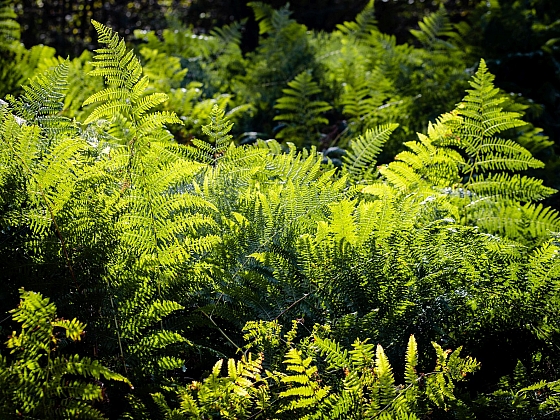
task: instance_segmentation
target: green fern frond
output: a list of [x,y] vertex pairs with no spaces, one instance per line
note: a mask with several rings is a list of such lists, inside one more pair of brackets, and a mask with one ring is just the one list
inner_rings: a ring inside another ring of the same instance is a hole
[[488,70],[484,60],[481,60],[479,68],[473,78],[469,83],[473,89],[467,91],[467,95],[459,105],[456,112],[462,119],[458,128],[461,143],[469,155],[474,156],[478,153],[480,148],[485,146],[497,134],[509,129],[526,125],[519,118],[521,114],[514,112],[504,112],[500,106],[506,99],[499,95],[499,91],[493,84],[494,76]]
[[392,372],[392,368],[386,355],[382,347],[378,344],[376,351],[375,373],[378,381],[378,387],[377,391],[380,406],[391,404],[397,395],[394,377]]
[[283,96],[276,101],[274,108],[281,112],[273,118],[276,121],[284,121],[291,125],[285,128],[278,133],[277,137],[286,139],[292,141],[299,146],[309,146],[313,135],[317,130],[320,125],[328,124],[328,119],[320,115],[332,108],[327,102],[312,100],[312,97],[321,91],[317,83],[313,80],[310,72],[306,71],[297,75],[292,81],[288,83],[289,88],[283,90]]
[[557,263],[558,259],[558,247],[550,241],[548,241],[533,251],[529,258],[527,266],[528,270],[527,279],[529,283],[530,295],[534,301],[535,308],[544,311],[554,311],[554,303],[558,290],[556,279],[560,276],[560,265]]
[[463,380],[467,374],[476,371],[479,367],[479,363],[471,357],[459,358],[461,347],[452,352],[443,350],[437,343],[432,343],[436,351],[437,362],[434,370],[436,374],[428,377],[426,381],[426,395],[436,406],[446,408],[449,401],[457,400],[454,394],[455,385],[454,381],[459,381]]
[[521,171],[530,168],[540,168],[545,166],[542,162],[532,157],[531,153],[522,146],[510,140],[494,139],[496,140],[490,140],[476,147],[473,151],[477,159],[472,163],[465,164],[465,172],[477,173],[495,170],[504,170]]
[[260,35],[271,32],[273,28],[271,20],[274,10],[270,5],[265,4],[261,2],[251,2],[246,4],[252,8],[253,12],[255,16],[255,20],[259,23],[259,31]]
[[[14,226],[21,225],[27,225],[33,233],[41,237],[45,235],[50,227],[54,227],[58,235],[62,235],[57,226],[57,222],[65,206],[71,199],[80,176],[79,166],[84,157],[80,155],[86,145],[72,138],[66,138],[53,143],[50,147],[46,146],[40,137],[42,132],[39,126],[25,124],[22,119],[8,113],[4,115],[3,129],[0,133],[0,141],[3,145],[6,154],[14,162],[6,168],[24,182],[23,192],[27,195],[25,213],[15,209],[5,215]],[[60,244],[64,248],[64,241]]]
[[[242,33],[241,31],[246,21],[246,18],[245,20],[233,22],[232,24],[226,25],[219,28],[216,28],[210,31],[210,35],[214,36],[220,40],[224,44],[228,44],[232,43],[238,45],[241,43]],[[257,12],[255,11],[255,17],[257,21],[261,19],[257,16]],[[252,6],[254,11],[255,10],[254,6]]]
[[542,180],[516,174],[511,175],[506,173],[493,173],[495,174],[481,175],[475,181],[471,183],[469,189],[479,196],[486,197],[490,197],[496,200],[510,200],[522,202],[540,201],[554,194],[557,191],[549,187],[544,186]]
[[398,126],[398,124],[388,124],[368,130],[362,135],[352,140],[347,154],[343,157],[344,167],[349,173],[353,180],[363,180],[370,179],[375,174],[376,170],[375,164],[377,157],[391,134]]
[[62,112],[64,105],[64,100],[68,87],[69,64],[67,60],[55,67],[33,77],[28,84],[23,87],[23,94],[17,99],[9,95],[6,98],[11,105],[14,113],[25,120],[30,124],[38,124],[43,130],[42,136],[46,138],[47,145],[57,137],[75,135],[77,131],[69,119],[58,115]]
[[93,65],[95,69],[90,72],[89,76],[102,76],[108,86],[101,91],[93,94],[84,101],[83,105],[99,104],[85,120],[84,124],[89,124],[102,118],[125,126],[121,133],[126,133],[126,141],[142,136],[153,135],[154,137],[146,141],[161,140],[169,140],[170,136],[162,135],[162,124],[182,124],[181,120],[172,112],[147,113],[152,109],[166,101],[168,97],[163,93],[145,94],[149,84],[148,76],[142,76],[142,66],[132,50],[127,51],[124,40],[120,39],[117,33],[96,21],[91,21],[99,35],[99,41],[107,47],[96,50]]
[[454,37],[453,25],[451,23],[444,7],[440,4],[440,8],[436,11],[424,17],[422,21],[418,23],[420,30],[410,30],[411,34],[415,37],[427,48],[440,49],[447,49],[455,47],[451,43],[444,41],[441,37]]
[[415,337],[411,334],[407,347],[406,355],[405,374],[405,378],[407,386],[413,386],[417,385],[418,379],[418,375],[416,369],[418,362],[418,352],[417,345]]
[[142,72],[141,64],[132,51],[127,52],[125,42],[120,38],[116,32],[96,21],[92,19],[92,23],[99,35],[99,41],[108,47],[96,50],[95,63],[97,69],[92,71],[90,75],[96,75],[103,76],[108,84],[123,88],[130,90],[139,82]]
[[546,198],[556,191],[543,185],[542,181],[524,175],[512,173],[532,168],[543,168],[543,163],[533,157],[529,151],[514,141],[499,136],[505,130],[526,125],[519,118],[522,114],[502,110],[505,99],[493,85],[493,78],[482,59],[479,69],[471,82],[472,89],[453,113],[441,116],[435,123],[429,125],[427,135],[419,134],[419,141],[405,143],[409,150],[402,152],[387,166],[378,169],[389,183],[403,192],[434,187],[455,197],[451,204],[463,209],[462,222],[476,224],[490,232],[498,232],[516,240],[528,241],[539,240],[550,231],[557,230],[557,216],[555,212],[535,205],[530,202]]
[[362,341],[358,339],[352,344],[353,350],[349,351],[351,358],[353,366],[358,369],[367,368],[374,368],[376,355],[375,352],[375,345],[368,343],[367,339]]
[[342,33],[348,36],[349,35],[359,40],[367,38],[372,31],[377,31],[377,22],[375,18],[374,1],[370,0],[363,10],[356,16],[355,21],[350,22],[346,22],[337,25],[337,29]]
[[400,161],[394,161],[388,165],[379,167],[378,170],[389,183],[401,191],[410,191],[421,187],[425,187],[429,185],[422,177],[422,176],[409,165]]
[[7,49],[9,50],[13,48],[14,42],[19,42],[20,38],[20,26],[17,21],[17,16],[14,10],[12,1],[6,0],[2,0],[0,3],[0,50]]
[[286,353],[284,363],[287,365],[286,370],[295,372],[295,374],[283,376],[281,382],[292,385],[289,389],[280,393],[278,398],[290,398],[290,401],[278,411],[280,412],[304,409],[316,405],[328,395],[330,387],[321,387],[313,377],[317,372],[317,367],[311,365],[312,360],[310,356],[304,360],[300,350],[293,348]]
[[334,341],[327,338],[315,337],[314,344],[319,350],[321,356],[326,356],[326,360],[329,369],[337,368],[338,369],[343,369],[349,367],[351,364],[350,360],[348,356],[348,351],[341,348],[340,344]]
[[0,399],[2,406],[0,413],[9,417],[15,414],[37,418],[67,418],[78,417],[88,419],[100,419],[104,418],[99,411],[92,407],[92,403],[102,399],[102,389],[98,382],[101,378],[124,382],[131,385],[128,379],[111,371],[102,365],[98,361],[76,355],[60,355],[59,346],[63,340],[54,328],[65,330],[66,339],[76,341],[82,338],[85,325],[77,320],[64,320],[56,317],[56,306],[39,293],[27,292],[20,288],[21,302],[17,308],[11,311],[14,321],[21,323],[21,332],[13,334],[6,344],[15,359],[9,366],[3,357],[0,357],[0,379],[5,386],[0,392]]
[[210,122],[202,128],[203,132],[208,136],[209,141],[205,141],[196,139],[192,141],[196,149],[192,147],[188,149],[191,155],[200,162],[216,167],[218,163],[224,156],[232,145],[231,141],[232,137],[229,133],[234,125],[226,118],[224,110],[219,108],[217,104],[213,106],[210,116]]
[[554,209],[539,204],[527,203],[522,205],[515,202],[500,202],[496,203],[486,202],[482,200],[473,204],[469,212],[469,216],[473,222],[489,231],[498,232],[505,235],[510,238],[523,242],[527,240],[546,237],[552,232],[560,231],[560,214]]
[[[121,329],[123,338],[134,338],[139,336],[144,333],[144,329],[160,321],[170,314],[184,308],[179,304],[172,301],[158,301],[147,303],[142,302],[143,306],[138,313],[135,309],[140,305],[132,299],[122,304],[120,309],[127,315],[121,324]],[[139,292],[137,297],[144,299],[145,297],[144,292]]]

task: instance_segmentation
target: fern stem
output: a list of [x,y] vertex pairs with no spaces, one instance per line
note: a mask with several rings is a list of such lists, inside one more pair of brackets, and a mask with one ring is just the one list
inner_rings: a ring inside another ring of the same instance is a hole
[[291,304],[273,319],[275,321],[277,320],[283,315],[291,309],[296,305],[307,298],[312,293],[305,293],[302,297],[298,299]]
[[113,311],[113,315],[115,324],[116,331],[120,354],[123,364],[125,375],[128,375],[124,354],[118,322],[116,316],[116,312],[114,304],[112,294],[110,297],[111,306]]
[[242,349],[230,339],[228,335],[222,330],[212,318],[212,317],[207,314],[202,310],[201,311],[219,331],[227,340],[229,342],[238,350],[236,351],[242,352]]

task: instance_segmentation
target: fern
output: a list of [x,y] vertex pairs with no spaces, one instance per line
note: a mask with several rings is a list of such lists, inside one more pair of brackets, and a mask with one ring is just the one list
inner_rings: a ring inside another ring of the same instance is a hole
[[12,106],[13,112],[21,118],[31,124],[36,124],[42,128],[42,134],[45,138],[46,147],[57,138],[75,136],[77,133],[77,129],[68,118],[60,116],[64,105],[64,100],[68,87],[68,83],[69,66],[68,62],[62,62],[54,68],[36,76],[30,80],[29,84],[23,87],[23,94],[17,99],[8,94],[7,99]]
[[232,144],[231,141],[232,137],[229,133],[233,125],[225,116],[225,112],[216,105],[214,105],[210,117],[210,121],[208,125],[203,126],[203,131],[209,138],[208,142],[196,139],[192,140],[192,144],[197,148],[192,147],[189,149],[193,157],[197,160],[215,167],[225,154]]
[[[0,356],[0,378],[5,385],[0,392],[1,411],[5,417],[28,416],[47,418],[62,418],[77,417],[91,419],[100,419],[104,418],[98,410],[92,407],[92,403],[102,399],[103,388],[97,382],[102,377],[108,380],[125,382],[131,386],[128,379],[107,369],[97,361],[75,355],[63,356],[58,348],[64,340],[79,341],[84,333],[85,325],[75,319],[69,320],[56,318],[56,306],[41,294],[20,290],[21,301],[18,307],[11,311],[14,321],[21,323],[21,332],[13,334],[6,343],[11,355],[8,359]],[[65,339],[60,338],[55,329],[64,331]],[[13,356],[15,361],[8,362]]]
[[368,130],[363,136],[359,136],[350,143],[350,149],[344,157],[345,168],[350,174],[353,180],[366,180],[374,176],[376,159],[391,134],[398,126],[397,124],[390,124],[388,125],[375,128],[377,129]]
[[453,27],[442,4],[437,11],[425,17],[422,21],[418,23],[420,30],[410,30],[411,34],[421,42],[426,47],[432,49],[442,49],[453,48],[453,45],[443,40],[442,37],[454,37]]
[[163,394],[158,392],[151,395],[164,419],[184,419],[196,417],[201,418],[217,416],[226,419],[250,418],[251,413],[257,414],[268,407],[268,387],[262,376],[262,357],[253,358],[250,354],[248,358],[243,357],[238,362],[230,358],[227,364],[227,376],[219,376],[222,370],[223,360],[219,360],[213,367],[210,375],[201,382],[194,382],[188,387],[178,386],[173,389],[179,398],[179,408],[170,408]]
[[364,74],[350,75],[344,85],[344,90],[340,97],[340,101],[343,106],[343,112],[355,126],[352,131],[359,133],[369,129],[383,119],[392,120],[394,115],[398,115],[398,108],[403,102],[400,98],[391,96],[395,89],[390,79],[377,69],[370,71],[364,71]]
[[[56,247],[66,267],[64,277],[71,280],[74,288],[79,287],[73,268],[72,257],[62,221],[76,191],[81,174],[80,167],[84,160],[82,153],[85,147],[83,142],[72,137],[77,134],[71,122],[54,114],[61,106],[62,96],[56,94],[58,89],[64,89],[64,78],[67,67],[62,65],[32,80],[23,97],[18,99],[9,98],[15,108],[14,114],[8,107],[3,107],[0,137],[4,151],[3,158],[11,162],[3,168],[9,172],[0,173],[0,180],[3,185],[2,203],[12,202],[21,204],[19,209],[8,205],[3,214],[2,226],[7,228],[28,229],[32,233],[20,243],[37,262],[44,257],[40,243],[50,237],[53,232],[56,237]],[[42,94],[52,94],[54,98],[43,98]],[[19,116],[15,112],[30,120],[29,122]]]
[[519,118],[521,114],[502,110],[501,104],[506,100],[493,85],[493,76],[488,73],[485,63],[481,61],[480,67],[471,83],[472,89],[453,113],[442,116],[435,125],[430,125],[427,136],[419,135],[420,142],[410,142],[406,144],[410,150],[397,155],[397,160],[380,171],[387,180],[399,188],[405,190],[429,186],[450,188],[449,192],[466,189],[475,195],[459,204],[464,210],[464,222],[476,224],[491,232],[499,232],[518,240],[528,240],[527,234],[532,238],[542,238],[547,232],[558,230],[558,217],[555,211],[536,206],[530,202],[550,196],[556,190],[542,185],[542,181],[515,173],[526,169],[542,167],[542,163],[533,157],[529,151],[514,141],[499,137],[501,132],[525,125]]
[[[534,409],[550,395],[550,409],[555,403],[556,382],[550,374],[557,361],[553,348],[558,332],[558,271],[557,248],[558,212],[539,203],[555,191],[523,171],[543,167],[524,147],[540,151],[548,142],[537,130],[520,121],[523,107],[505,101],[482,63],[469,93],[455,111],[436,119],[439,104],[447,107],[465,79],[463,53],[443,12],[427,17],[421,26],[426,48],[416,48],[376,31],[371,6],[356,21],[331,34],[317,34],[291,20],[288,8],[276,11],[260,3],[254,9],[263,31],[260,47],[243,57],[239,48],[240,26],[235,24],[200,36],[185,28],[139,34],[144,65],[114,32],[95,22],[103,46],[89,65],[89,53],[73,61],[57,58],[48,50],[17,50],[28,74],[38,73],[19,97],[0,102],[0,246],[6,289],[0,297],[4,302],[22,282],[55,298],[62,314],[88,322],[88,339],[77,348],[80,354],[92,354],[136,383],[128,418],[415,418],[478,415],[479,404],[509,398],[520,403],[511,410]],[[515,370],[525,380],[474,400],[465,400],[455,385],[478,367],[476,361],[436,346],[437,368],[423,373],[431,340],[501,358],[534,360],[536,369]],[[289,140],[316,142],[327,111],[336,123],[321,143],[342,146],[353,137],[341,171],[313,147],[299,151]],[[97,389],[68,370],[53,400],[57,405],[63,394],[88,404],[100,395]],[[279,122],[288,124],[277,136],[286,142],[255,140],[272,132],[273,110]],[[255,129],[243,135],[255,143],[238,147],[231,142],[237,132]],[[485,348],[490,339],[509,347],[507,354]],[[407,150],[398,154],[395,162],[377,168],[404,143]],[[70,321],[66,337],[84,327]],[[61,332],[50,345],[62,347],[66,340]],[[237,360],[227,358],[235,349],[247,351]],[[200,371],[212,372],[206,379],[190,381]],[[115,402],[122,393],[102,387]],[[298,326],[316,324],[309,336]],[[14,372],[9,355],[2,366]],[[250,342],[241,349],[243,333]],[[318,86],[332,88],[324,96]],[[369,339],[355,339],[368,330]],[[422,132],[411,142],[411,132]]]
[[275,11],[272,7],[261,2],[252,2],[247,4],[252,8],[255,15],[256,22],[259,22],[259,32],[261,35],[266,33],[272,31],[272,26],[271,17]]
[[134,55],[132,51],[127,52],[124,40],[119,39],[118,35],[108,28],[93,20],[93,24],[100,36],[99,41],[108,47],[97,51],[94,64],[96,68],[89,75],[96,76],[103,76],[109,86],[85,100],[83,105],[103,102],[89,116],[83,123],[87,124],[101,118],[114,120],[115,114],[120,115],[125,119],[125,125],[131,132],[126,135],[128,141],[140,136],[144,141],[168,139],[164,132],[160,130],[161,125],[167,123],[175,123],[180,124],[180,120],[173,114],[164,112],[146,113],[151,109],[165,101],[168,97],[162,93],[154,93],[145,97],[142,96],[148,84],[148,76],[142,76],[142,68],[139,61]]
[[283,90],[283,96],[277,100],[274,108],[281,112],[273,118],[277,121],[284,121],[289,125],[281,130],[277,135],[278,138],[292,141],[298,146],[308,147],[312,144],[320,125],[324,124],[328,124],[328,119],[320,115],[332,108],[327,102],[310,100],[312,96],[320,92],[318,85],[312,79],[310,72],[303,72],[298,75],[292,81],[288,83],[289,88]]
[[[83,104],[98,105],[85,121],[87,128],[105,126],[108,134],[104,143],[109,153],[100,153],[92,165],[92,169],[104,186],[99,197],[106,223],[111,223],[112,250],[104,256],[103,269],[100,275],[110,296],[104,308],[103,317],[96,326],[101,331],[115,336],[114,344],[110,350],[118,355],[118,367],[133,378],[154,375],[159,379],[163,372],[183,367],[183,359],[172,354],[171,348],[187,351],[193,344],[184,338],[180,332],[165,328],[164,322],[183,309],[176,294],[171,292],[186,266],[191,266],[195,272],[199,256],[211,250],[220,239],[211,233],[215,222],[209,214],[196,214],[203,208],[211,213],[215,208],[212,204],[186,191],[187,184],[203,165],[188,160],[186,149],[172,143],[172,135],[164,125],[180,121],[174,113],[151,110],[166,100],[166,94],[155,92],[149,93],[149,81],[135,55],[114,32],[102,25],[94,22],[102,43],[106,44],[106,48],[98,50],[91,75],[104,77],[107,87],[89,97]],[[199,287],[192,283],[189,288]]]
[[[434,400],[432,408],[443,407],[456,398],[453,392],[454,384],[479,367],[475,359],[459,357],[459,350],[444,352],[435,344],[438,362],[434,371],[423,374],[416,373],[417,357],[416,341],[412,335],[409,340],[406,366],[407,386],[397,386],[392,373],[392,368],[381,346],[376,346],[357,340],[350,352],[342,349],[339,343],[321,336],[320,331],[328,331],[327,327],[315,326],[311,343],[306,337],[299,344],[299,348],[289,347],[294,343],[287,337],[286,348],[283,363],[286,372],[276,370],[263,372],[262,356],[256,359],[244,356],[237,362],[229,359],[227,374],[221,376],[223,361],[218,361],[207,378],[202,382],[194,382],[188,387],[174,387],[173,391],[179,400],[179,408],[171,409],[162,393],[153,394],[154,399],[165,419],[216,416],[226,418],[250,418],[259,416],[281,418],[382,418],[398,418],[417,419],[430,411],[428,401]],[[325,355],[327,364],[323,373],[313,362],[314,358],[319,362]],[[441,393],[441,399],[435,400],[433,393]],[[420,386],[425,379],[427,387]],[[315,356],[305,356],[305,351]]]
[[374,1],[369,1],[365,8],[359,13],[354,22],[345,22],[342,24],[337,25],[337,29],[344,34],[354,37],[360,40],[368,37],[372,31],[377,31],[377,23],[374,14]]
[[285,356],[286,370],[294,372],[293,374],[289,374],[281,378],[281,382],[291,385],[289,389],[280,393],[278,398],[290,398],[289,402],[279,410],[280,412],[289,411],[293,413],[301,409],[305,409],[311,406],[315,406],[329,394],[329,387],[321,387],[313,377],[317,371],[316,366],[311,366],[312,358],[310,357],[303,359],[301,353],[296,349],[290,349]]
[[16,20],[17,16],[13,9],[12,2],[8,0],[2,0],[0,3],[0,49],[9,51],[14,48],[13,44],[19,42],[20,38],[20,27]]

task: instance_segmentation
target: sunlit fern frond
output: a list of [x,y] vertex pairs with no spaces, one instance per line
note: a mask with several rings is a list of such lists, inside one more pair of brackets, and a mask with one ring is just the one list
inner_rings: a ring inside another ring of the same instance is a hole
[[398,126],[398,124],[387,124],[366,131],[363,135],[351,140],[349,149],[343,159],[345,171],[348,171],[352,179],[356,181],[361,180],[371,179],[377,171],[376,164],[377,157],[391,134]]
[[17,99],[9,95],[7,98],[11,105],[14,113],[25,120],[30,124],[36,124],[42,128],[42,135],[45,139],[44,146],[48,147],[49,144],[59,138],[77,134],[77,129],[69,119],[60,115],[63,111],[65,98],[69,83],[68,79],[69,71],[69,63],[64,61],[53,68],[47,70],[43,73],[37,75],[31,79],[27,85],[23,86],[23,94]]

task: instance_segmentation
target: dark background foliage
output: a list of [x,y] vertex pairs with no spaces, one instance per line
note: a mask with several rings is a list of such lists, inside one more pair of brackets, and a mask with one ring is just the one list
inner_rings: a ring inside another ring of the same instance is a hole
[[[85,48],[93,46],[94,31],[89,22],[93,19],[103,22],[119,31],[124,36],[131,34],[134,29],[159,30],[167,26],[166,13],[173,16],[203,32],[208,32],[211,28],[247,18],[252,19],[253,15],[245,0],[178,0],[166,1],[150,0],[146,1],[90,0],[71,1],[67,0],[22,0],[17,6],[22,32],[22,40],[27,47],[41,43],[55,47],[61,55],[78,55]],[[443,3],[454,21],[465,18],[480,4],[482,0],[381,0],[375,3],[381,33],[396,34],[398,41],[402,42],[410,38],[409,30],[425,15],[435,10]],[[301,0],[290,3],[294,18],[311,29],[330,31],[342,22],[352,20],[367,5],[367,0]],[[254,20],[249,22],[244,39],[244,49],[256,48],[258,28]],[[264,2],[277,9],[287,4],[285,0],[268,0]]]
[[[532,111],[535,124],[543,127],[548,135],[557,142],[560,138],[560,124],[556,121],[560,108],[560,56],[555,40],[560,34],[560,27],[556,20],[560,14],[560,2],[553,0],[503,0],[499,1],[463,0],[382,0],[374,2],[380,32],[395,35],[398,42],[413,41],[409,30],[416,28],[419,20],[443,4],[453,22],[467,21],[471,26],[467,41],[473,48],[473,56],[486,58],[491,71],[497,75],[497,86],[513,93],[519,93],[537,105]],[[169,19],[179,20],[202,34],[215,27],[249,18],[244,30],[242,49],[247,53],[258,46],[258,28],[247,1],[237,0],[106,1],[92,0],[22,0],[17,6],[22,32],[22,40],[27,47],[41,43],[55,47],[60,56],[78,56],[84,49],[94,49],[94,31],[89,22],[93,18],[119,31],[128,40],[135,29],[154,30],[159,31],[168,26]],[[311,29],[330,31],[342,22],[354,19],[368,2],[364,0],[303,0],[290,3],[294,19]],[[264,2],[276,8],[284,6],[285,0],[268,0]]]

